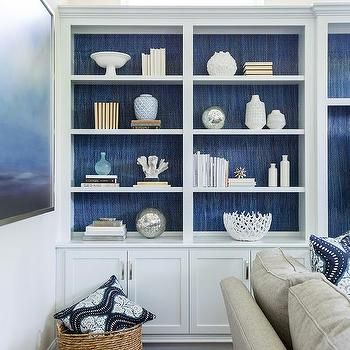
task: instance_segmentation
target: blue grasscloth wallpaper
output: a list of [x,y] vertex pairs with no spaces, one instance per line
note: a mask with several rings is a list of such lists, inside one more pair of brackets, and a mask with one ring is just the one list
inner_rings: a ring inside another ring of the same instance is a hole
[[230,174],[231,178],[236,167],[244,167],[247,171],[247,177],[252,177],[256,178],[257,186],[267,186],[268,176],[268,170],[270,163],[277,163],[277,169],[284,153],[289,155],[291,171],[291,186],[299,186],[298,179],[298,156],[299,140],[298,136],[293,135],[273,136],[228,136],[206,135],[196,135],[194,138],[194,152],[209,153],[213,156],[223,157],[229,160]]
[[139,211],[148,207],[154,207],[160,209],[166,217],[167,222],[166,231],[182,231],[182,193],[120,193],[116,194],[108,193],[96,193],[92,194],[84,193],[76,193],[74,196],[74,215],[75,219],[74,226],[74,231],[78,232],[85,231],[85,227],[90,224],[96,219],[102,217],[116,217],[123,220],[126,223],[128,231],[136,231],[135,222],[136,216]]
[[248,85],[238,86],[213,85],[209,86],[194,86],[194,128],[204,128],[202,122],[202,114],[206,108],[215,105],[220,106],[224,111],[226,115],[226,119],[224,128],[246,128],[245,124],[245,114],[246,104],[251,98],[252,94],[258,94],[260,98],[265,104],[267,115],[274,109],[279,109],[286,117],[286,128],[298,128],[298,86],[294,85],[277,86],[263,85]]
[[132,119],[136,119],[134,112],[134,99],[141,94],[152,94],[158,101],[158,114],[157,119],[162,120],[162,129],[171,128],[182,128],[183,120],[182,86],[170,85],[164,86],[148,85],[150,86],[134,85],[76,85],[74,88],[74,128],[94,128],[94,102],[119,102],[119,128],[130,128],[130,123]]
[[74,181],[76,186],[80,186],[80,183],[83,182],[86,174],[95,174],[94,168],[95,164],[100,158],[100,152],[106,152],[106,158],[112,165],[112,174],[118,175],[121,186],[133,186],[137,181],[141,181],[145,178],[141,167],[136,164],[138,156],[158,155],[159,159],[163,158],[169,162],[169,169],[160,174],[160,180],[167,181],[173,186],[182,186],[182,136],[154,135],[123,135],[113,136],[99,135],[95,136],[77,135],[74,138]]
[[337,98],[350,97],[350,34],[330,34],[328,38],[328,63],[329,67],[328,74],[328,96]]
[[99,34],[92,35],[90,34],[76,34],[74,37],[74,74],[96,74],[98,75],[105,74],[105,70],[97,65],[90,57],[91,53],[102,51],[117,51],[129,54],[132,58],[122,68],[118,69],[117,74],[124,75],[139,75],[142,73],[141,58],[141,53],[149,54],[149,48],[166,48],[166,61],[167,59],[166,72],[169,75],[182,75],[182,54],[183,48],[182,39],[182,35],[176,34]]
[[328,114],[328,170],[329,168],[328,185],[329,227],[329,234],[332,238],[338,236],[350,229],[350,177],[350,161],[349,157],[350,151],[350,107],[340,107],[329,107]]
[[272,220],[271,231],[299,231],[298,194],[292,193],[236,193],[195,193],[194,200],[194,231],[225,231],[222,216],[224,212],[243,211],[258,211],[262,213],[272,212]]
[[231,35],[219,34],[215,35],[197,34],[194,37],[194,74],[207,74],[206,64],[215,51],[229,51],[236,61],[238,67],[237,74],[243,74],[243,64],[247,61],[273,61],[274,74],[280,75],[287,74],[298,74],[298,35],[290,34],[292,35],[260,34],[237,34]]

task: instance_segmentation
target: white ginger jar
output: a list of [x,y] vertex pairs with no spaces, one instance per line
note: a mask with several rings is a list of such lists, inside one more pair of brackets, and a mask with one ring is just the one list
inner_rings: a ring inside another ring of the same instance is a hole
[[218,76],[232,76],[236,73],[237,69],[237,65],[235,60],[231,55],[229,52],[225,52],[221,51],[219,52],[215,52],[213,56],[208,60],[207,65],[207,70],[209,75]]
[[268,115],[267,120],[267,124],[268,128],[273,129],[282,129],[285,127],[286,123],[285,115],[278,110],[274,110]]

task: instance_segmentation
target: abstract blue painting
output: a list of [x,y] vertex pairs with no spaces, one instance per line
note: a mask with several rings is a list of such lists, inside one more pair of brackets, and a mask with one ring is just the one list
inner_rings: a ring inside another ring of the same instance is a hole
[[0,164],[0,224],[4,224],[39,214],[53,209],[53,76],[52,27],[53,19],[52,14],[41,0],[27,0],[19,6],[17,2],[5,2],[2,6],[2,19],[0,23]]

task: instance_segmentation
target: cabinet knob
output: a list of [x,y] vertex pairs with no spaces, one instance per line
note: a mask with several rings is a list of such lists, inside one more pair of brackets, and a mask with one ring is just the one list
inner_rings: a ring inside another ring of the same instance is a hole
[[129,280],[132,280],[133,279],[133,275],[132,264],[133,263],[129,262]]

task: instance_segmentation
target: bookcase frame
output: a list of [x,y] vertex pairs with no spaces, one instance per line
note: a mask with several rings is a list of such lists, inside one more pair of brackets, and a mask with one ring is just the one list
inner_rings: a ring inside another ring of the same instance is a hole
[[[67,6],[60,9],[60,19],[57,44],[58,60],[58,121],[57,125],[58,145],[57,201],[60,218],[59,240],[67,242],[78,237],[72,231],[74,200],[74,193],[108,191],[104,189],[85,189],[72,186],[74,157],[74,135],[112,135],[116,137],[120,135],[182,135],[183,147],[183,186],[164,189],[154,189],[154,192],[183,192],[183,223],[181,232],[167,232],[158,239],[158,243],[173,244],[194,244],[204,242],[222,242],[226,244],[240,246],[241,242],[232,241],[225,232],[193,232],[194,222],[193,215],[194,195],[199,192],[241,193],[250,192],[257,196],[266,193],[290,192],[299,194],[299,232],[270,232],[262,242],[286,243],[292,246],[305,246],[309,235],[316,231],[318,215],[315,211],[317,182],[316,151],[316,128],[314,115],[315,105],[315,76],[314,65],[315,59],[312,44],[314,40],[314,27],[312,11],[302,7],[288,8],[288,12],[283,8],[223,8],[211,13],[211,9],[151,8],[95,7],[87,8],[71,7]],[[193,188],[192,163],[194,135],[202,137],[213,135],[258,137],[262,135],[295,135],[299,143],[299,186],[288,188],[270,188],[266,187],[244,188]],[[112,130],[72,129],[73,99],[72,91],[75,84],[101,85],[105,84],[150,85],[182,85],[183,93],[183,129],[137,130],[126,129]],[[248,85],[297,85],[299,90],[299,129],[268,130],[228,129],[217,130],[193,129],[193,86],[198,85]],[[139,75],[119,75],[116,79],[106,78],[101,75],[74,75],[72,67],[74,47],[72,37],[76,33],[88,33],[92,34],[107,33],[134,33],[151,34],[180,33],[183,37],[183,74],[161,77],[147,77]],[[193,76],[193,37],[195,33],[216,34],[299,34],[299,75],[213,77],[204,75]],[[139,244],[151,244],[131,232],[127,241]],[[121,187],[107,192],[147,192],[148,190]],[[248,243],[249,247],[257,243]]]

